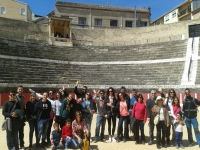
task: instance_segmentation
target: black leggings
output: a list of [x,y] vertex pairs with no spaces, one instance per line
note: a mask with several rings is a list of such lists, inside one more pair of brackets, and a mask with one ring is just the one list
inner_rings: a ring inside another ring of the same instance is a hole
[[[108,119],[107,117],[108,125],[108,131],[109,135],[110,135],[114,135],[116,126],[116,116],[111,115]],[[112,134],[111,133],[111,119],[112,121]]]

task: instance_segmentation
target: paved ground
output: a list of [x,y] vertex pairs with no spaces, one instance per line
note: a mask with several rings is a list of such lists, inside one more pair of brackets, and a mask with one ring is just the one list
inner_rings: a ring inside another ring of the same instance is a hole
[[[148,144],[148,126],[149,125],[145,124],[145,129],[146,141],[145,145],[140,145],[142,144],[135,145],[135,142],[133,141],[128,141],[125,143],[122,142],[118,143],[112,142],[114,143],[101,142],[95,143],[91,143],[91,148],[94,150],[131,150],[135,149],[140,150],[148,149],[149,150],[154,150],[156,149],[156,145],[154,144],[150,146]],[[0,131],[0,150],[7,150],[6,139],[6,132],[4,131]],[[188,143],[187,138],[187,134],[186,127],[184,127],[183,142],[185,149],[191,149],[195,150],[200,148],[198,146],[197,144],[191,148],[192,147],[187,147]],[[29,127],[27,122],[25,128],[24,134],[25,132],[25,139],[24,137],[25,143],[25,145],[27,148],[28,149],[29,142],[28,141]],[[91,133],[93,137],[94,135],[95,126],[96,120],[96,115],[93,116],[92,128]],[[0,122],[4,121],[2,120],[4,119],[2,115],[0,115]],[[107,127],[107,123],[106,126],[105,135],[108,135]],[[177,149],[174,147],[170,147],[166,149],[175,149]],[[29,150],[35,150],[35,148],[34,147]],[[194,140],[196,141],[196,140],[193,133]],[[1,113],[2,112],[2,108],[0,108]],[[50,148],[45,149],[47,150],[50,150]],[[131,136],[132,139],[132,134],[130,134]],[[198,116],[200,113],[199,111]],[[43,150],[45,150],[44,149],[40,149]],[[200,119],[198,119],[199,120],[200,122]],[[163,147],[162,149],[164,149]],[[37,150],[39,150],[38,148]],[[107,139],[107,136],[106,137]]]

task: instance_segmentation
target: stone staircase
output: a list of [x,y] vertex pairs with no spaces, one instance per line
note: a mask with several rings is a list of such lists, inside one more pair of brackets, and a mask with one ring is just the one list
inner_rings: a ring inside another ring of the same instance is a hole
[[[179,58],[184,58],[186,52],[187,42],[186,40],[180,41],[174,41],[162,43],[141,45],[110,47],[79,46],[71,47],[58,47],[36,41],[31,41],[27,42],[0,38],[0,84],[9,87],[13,87],[13,83],[19,85],[23,85],[27,87],[35,85],[42,87],[45,85],[61,85],[65,84],[74,85],[76,80],[80,80],[81,84],[96,87],[100,87],[104,88],[108,86],[134,85],[137,86],[143,85],[144,87],[148,85],[180,85],[182,75],[184,67],[184,61],[173,61]],[[165,62],[161,61],[166,59],[170,59]],[[153,60],[157,60],[157,62],[152,63]],[[98,62],[102,63],[96,64]]]

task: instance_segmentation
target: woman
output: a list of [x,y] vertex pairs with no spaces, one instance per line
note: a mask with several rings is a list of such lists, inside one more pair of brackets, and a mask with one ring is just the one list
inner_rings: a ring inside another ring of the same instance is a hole
[[60,111],[62,103],[62,99],[61,98],[62,96],[60,92],[57,92],[56,95],[56,100],[54,102],[55,114],[54,119],[55,123],[59,123],[57,124],[61,125],[61,121],[62,119],[60,115]]
[[[172,133],[170,133],[172,122],[172,120],[171,115],[172,117],[171,112],[171,108],[173,100],[176,96],[176,93],[174,89],[170,89],[168,92],[168,96],[165,100],[164,104],[168,110],[168,112],[170,119],[169,117],[170,121],[170,125],[166,128],[166,139],[167,143],[165,144],[170,145],[170,134]],[[172,136],[172,142],[171,144],[173,147],[174,143],[174,130],[171,131],[173,131]]]
[[38,145],[37,136],[38,138],[38,133],[37,118],[35,115],[34,110],[37,103],[38,102],[36,98],[36,92],[32,92],[30,96],[30,102],[29,100],[26,104],[26,114],[27,120],[29,124],[29,148],[33,147],[32,146],[33,137],[33,133],[35,130],[36,145]]
[[82,148],[83,144],[83,140],[82,142],[83,138],[85,132],[86,133],[88,141],[90,141],[90,133],[87,127],[85,120],[83,120],[81,111],[76,111],[75,115],[75,119],[72,123],[72,134],[74,135],[76,143],[79,147],[80,148]]
[[63,101],[60,109],[60,114],[61,120],[60,127],[62,128],[65,124],[65,120],[70,118],[70,113],[71,107],[70,106],[70,102],[73,98],[72,99],[72,94],[69,94],[67,98]]
[[135,144],[139,144],[139,128],[141,132],[141,140],[142,144],[145,144],[144,126],[144,125],[146,121],[146,105],[144,104],[143,97],[141,94],[138,94],[137,99],[133,106],[132,114],[135,118],[136,119],[135,124],[136,125],[135,130],[135,140],[136,140]]
[[[163,103],[164,99],[160,96],[158,96],[155,101],[156,105],[153,106],[152,110],[152,114],[155,118],[156,115],[159,115],[159,121],[157,125],[156,124],[157,132],[157,149],[161,149],[161,145],[159,144],[162,144],[162,147],[167,147],[167,145],[165,145],[165,141],[166,129],[169,125],[169,119],[168,110],[164,107]],[[161,130],[162,132],[162,139],[161,136]]]
[[91,125],[93,117],[94,112],[95,114],[94,106],[91,95],[89,92],[87,92],[85,98],[83,98],[83,102],[81,104],[82,106],[83,120],[84,118],[87,124],[87,126],[89,130],[91,129]]
[[23,124],[23,120],[20,121],[18,115],[16,115],[15,110],[17,110],[21,109],[20,105],[18,101],[15,101],[15,93],[14,91],[10,91],[9,94],[9,100],[4,103],[2,113],[4,115],[5,119],[7,118],[11,120],[11,131],[10,129],[6,129],[7,144],[8,150],[14,150],[12,149],[19,150],[18,138],[18,134],[19,130],[22,126]]
[[173,100],[172,105],[170,109],[171,111],[172,121],[174,124],[174,120],[175,120],[178,113],[179,111],[180,113],[181,109],[180,102],[178,97],[175,97]]
[[[107,95],[104,101],[106,116],[108,124],[108,128],[109,138],[108,142],[117,141],[114,139],[114,135],[116,126],[116,112],[114,108],[115,108],[117,103],[117,99],[115,97],[115,92],[113,88],[111,87],[109,87],[107,91]],[[111,130],[111,126],[112,128],[112,133]],[[112,125],[111,123],[112,120]]]
[[116,113],[119,118],[118,126],[117,139],[117,140],[115,141],[120,142],[119,136],[120,136],[122,129],[123,121],[124,123],[124,134],[123,141],[125,144],[126,140],[127,136],[128,138],[128,125],[129,115],[130,103],[129,101],[125,99],[125,94],[124,94],[121,92],[120,91],[119,96],[120,102],[119,100],[115,108],[116,112]]

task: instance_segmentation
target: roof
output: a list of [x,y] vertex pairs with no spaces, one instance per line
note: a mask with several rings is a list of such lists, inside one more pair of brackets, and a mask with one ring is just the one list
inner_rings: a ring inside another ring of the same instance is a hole
[[174,10],[185,4],[192,1],[188,0],[186,0],[182,3],[181,3],[166,13],[165,13],[150,23],[150,24],[160,19],[164,16],[168,14]]
[[[56,6],[64,6],[75,7],[79,7],[91,9],[104,9],[113,10],[128,11],[133,11],[134,9],[135,8],[120,7],[113,6],[103,5],[86,4],[79,3],[65,2],[57,1],[56,4]],[[146,8],[136,8],[136,11],[140,11],[149,12],[149,9],[148,8],[144,9]]]
[[27,3],[21,2],[17,0],[13,0],[16,2],[26,5],[29,5]]

